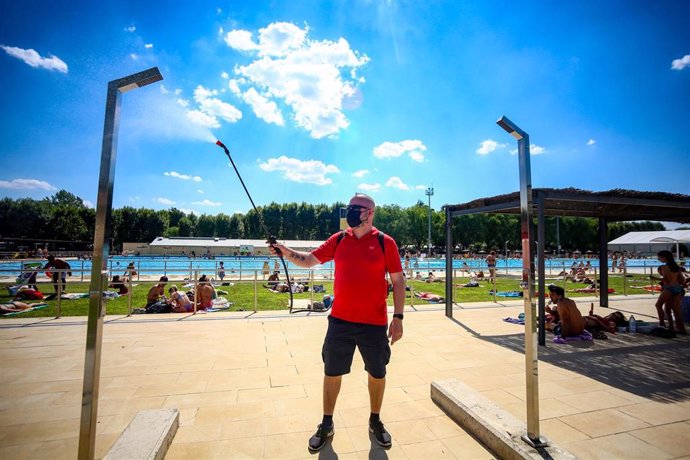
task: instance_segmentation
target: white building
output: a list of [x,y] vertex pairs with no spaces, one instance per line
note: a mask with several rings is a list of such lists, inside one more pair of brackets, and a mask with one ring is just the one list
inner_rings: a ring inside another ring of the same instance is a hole
[[[252,255],[256,256],[269,255],[268,245],[264,239],[237,239],[215,238],[179,237],[157,237],[152,243],[123,243],[123,251],[130,254],[141,255],[194,255],[198,257],[209,256],[227,256]],[[292,240],[279,240],[280,243],[299,251],[310,251],[320,246],[324,241]]]
[[[611,251],[627,251],[653,256],[659,251],[666,249],[676,255],[678,250],[682,254],[680,245],[690,243],[690,230],[676,230],[672,231],[654,231],[630,232],[609,242],[607,247]],[[685,253],[686,258],[689,254]]]

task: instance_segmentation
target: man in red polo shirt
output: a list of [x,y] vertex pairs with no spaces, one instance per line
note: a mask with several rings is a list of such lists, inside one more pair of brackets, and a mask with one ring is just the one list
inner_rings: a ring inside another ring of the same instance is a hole
[[[397,245],[391,237],[380,232],[372,225],[376,207],[374,201],[369,195],[358,193],[350,200],[347,210],[348,230],[333,235],[322,245],[311,253],[296,251],[279,244],[275,245],[286,257],[297,265],[305,268],[335,260],[334,298],[327,331],[322,350],[324,365],[323,404],[324,417],[315,434],[309,439],[309,450],[319,451],[334,434],[333,415],[343,375],[350,373],[355,347],[359,348],[368,376],[371,412],[369,422],[369,430],[381,446],[390,447],[392,443],[390,435],[379,418],[385,387],[386,366],[390,359],[391,351],[390,346],[403,336],[403,314],[405,298],[405,283]],[[388,284],[385,278],[387,272],[393,285],[394,314],[388,327],[387,303]]]

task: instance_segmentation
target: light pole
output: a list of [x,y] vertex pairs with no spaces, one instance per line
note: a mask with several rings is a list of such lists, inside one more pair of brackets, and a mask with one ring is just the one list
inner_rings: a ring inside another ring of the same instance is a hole
[[428,213],[428,248],[427,257],[431,257],[431,218],[432,214],[431,205],[431,198],[434,194],[434,187],[428,187],[425,192],[428,197],[428,204],[429,208]]
[[78,452],[78,459],[85,460],[94,458],[96,433],[102,337],[104,310],[103,292],[107,279],[106,265],[110,247],[110,238],[112,223],[112,201],[120,112],[121,98],[123,93],[157,82],[163,79],[158,67],[150,69],[108,82],[97,201],[92,266],[89,294],[89,311],[87,329],[82,406]]
[[560,243],[560,239],[559,220],[559,216],[556,216],[556,222],[557,250],[557,257],[560,258],[561,248]]
[[509,241],[505,241],[505,258],[506,270],[506,274],[508,274],[508,245]]
[[537,346],[535,291],[534,287],[535,273],[533,258],[534,238],[532,227],[532,194],[529,135],[521,129],[506,117],[502,116],[496,123],[518,141],[520,192],[521,230],[523,269],[522,281],[525,316],[525,365],[526,377],[527,433],[521,437],[525,442],[534,447],[542,447],[546,443],[540,438],[539,423],[538,361]]

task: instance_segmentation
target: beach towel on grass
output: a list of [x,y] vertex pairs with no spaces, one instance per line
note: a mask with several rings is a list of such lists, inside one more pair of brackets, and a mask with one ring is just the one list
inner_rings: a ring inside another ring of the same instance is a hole
[[593,341],[594,336],[593,338],[592,334],[585,330],[580,335],[571,337],[563,337],[559,335],[556,335],[553,340],[553,343],[564,344],[573,341]]
[[45,304],[37,304],[39,305],[35,305],[28,309],[16,312],[12,312],[6,313],[1,316],[13,316],[25,313],[32,311],[46,308],[49,305]]
[[88,298],[90,294],[86,293],[66,293],[61,295],[61,299],[66,300],[74,300],[84,298]]
[[518,318],[506,317],[508,318],[503,318],[503,321],[511,323],[516,324],[524,325],[525,323],[524,317],[522,318]]

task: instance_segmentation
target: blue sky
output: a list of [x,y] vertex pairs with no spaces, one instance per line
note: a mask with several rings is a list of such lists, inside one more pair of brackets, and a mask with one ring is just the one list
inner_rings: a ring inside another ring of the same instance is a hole
[[245,212],[251,207],[223,152],[211,142],[217,138],[227,144],[256,203],[285,202],[331,203],[348,199],[356,191],[368,192],[381,204],[408,206],[423,199],[426,186],[434,185],[433,207],[514,191],[519,187],[515,141],[494,123],[504,113],[531,135],[534,187],[576,187],[593,190],[623,188],[689,193],[690,147],[690,1],[496,2],[371,0],[274,2],[253,1],[177,2],[148,1],[56,2],[30,1],[5,3],[0,20],[0,196],[41,198],[63,188],[95,204],[107,82],[158,65],[165,81],[123,95],[114,198],[114,207],[178,208],[198,213]]

